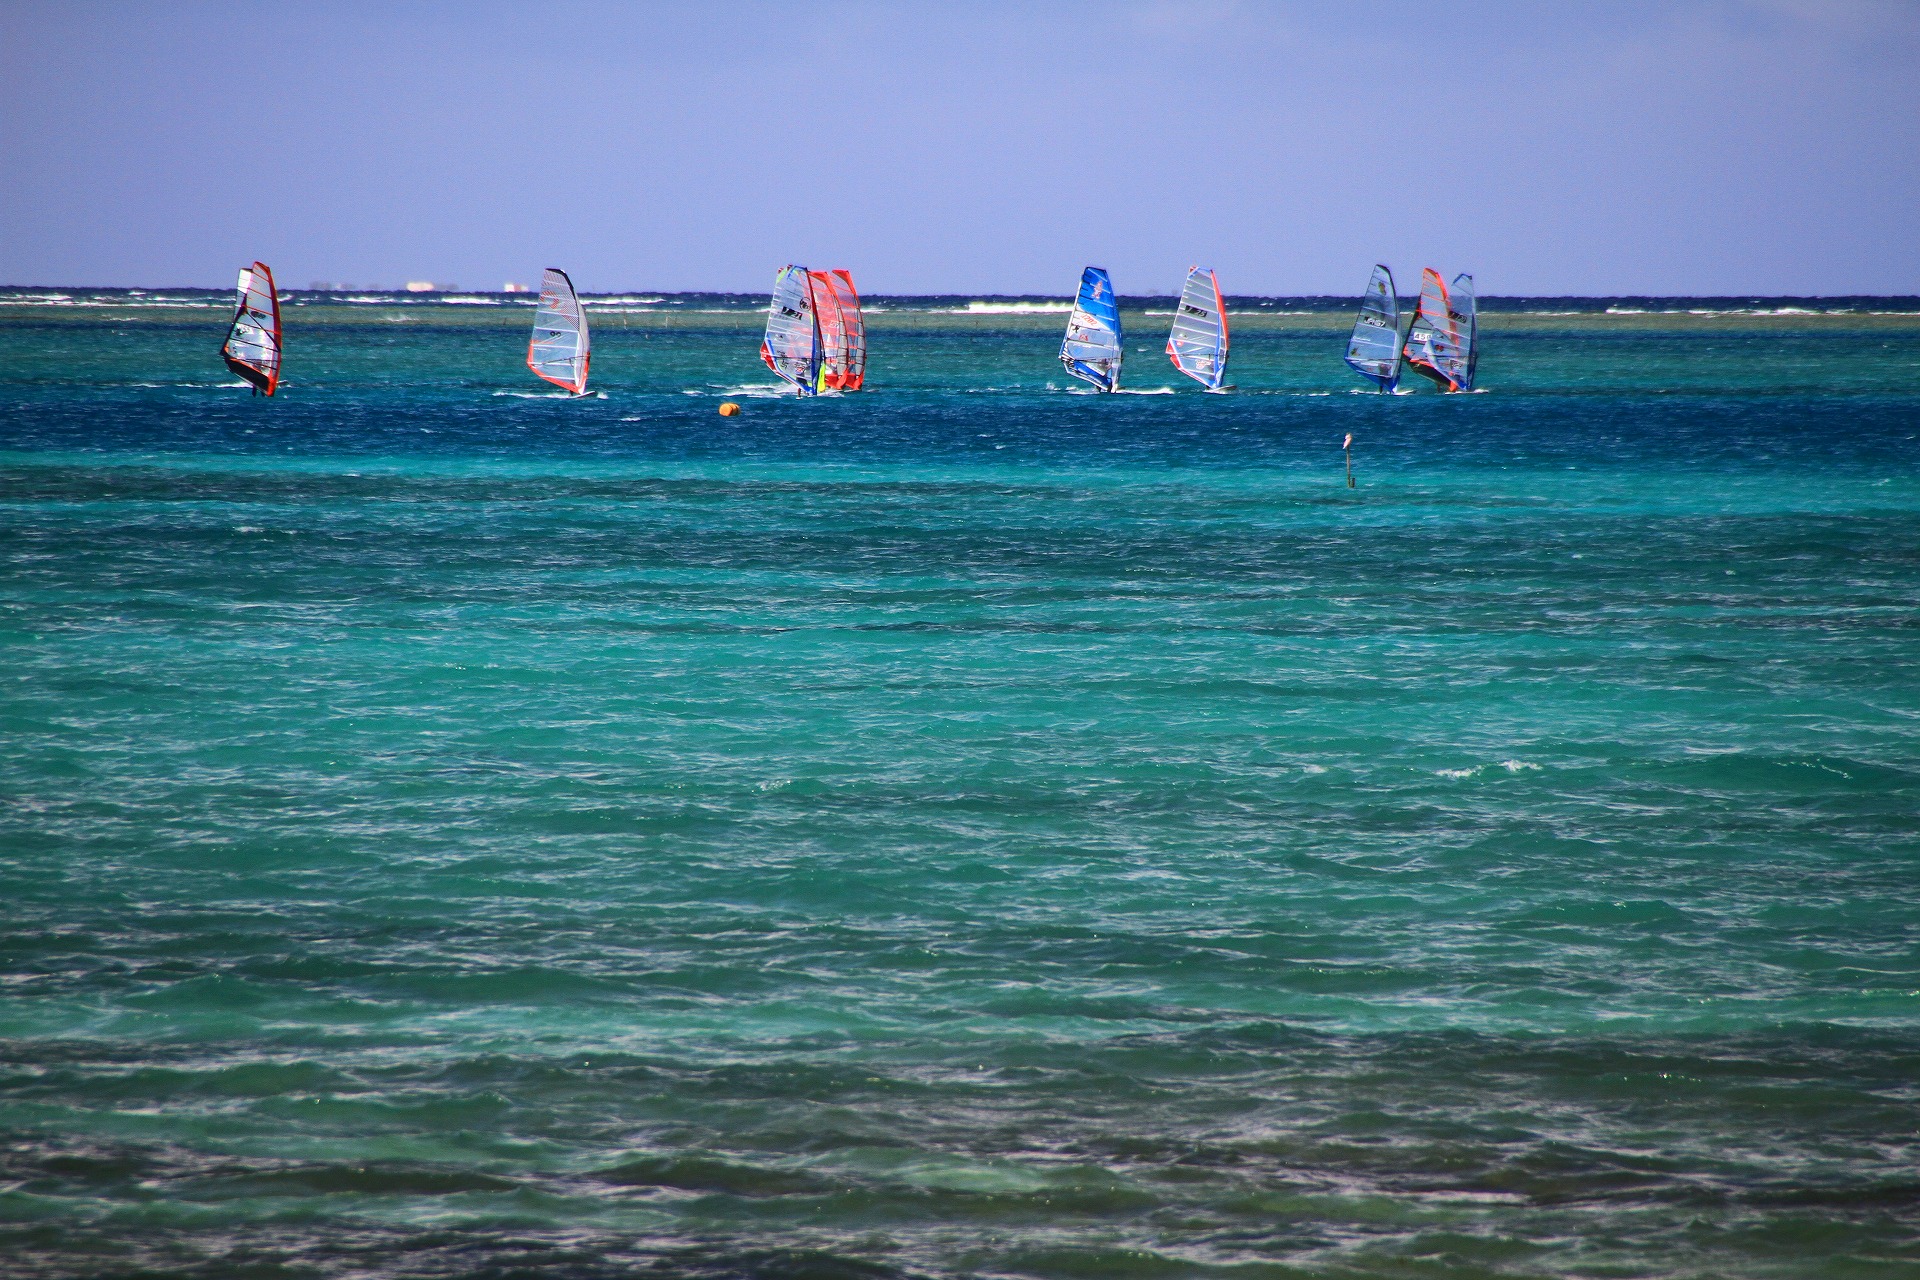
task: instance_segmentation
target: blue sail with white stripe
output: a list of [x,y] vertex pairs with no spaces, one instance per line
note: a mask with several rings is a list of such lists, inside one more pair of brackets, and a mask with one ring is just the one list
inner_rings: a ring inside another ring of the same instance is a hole
[[1112,392],[1118,388],[1122,361],[1122,332],[1116,296],[1108,273],[1104,268],[1090,266],[1084,269],[1079,291],[1060,352],[1060,358],[1068,373],[1092,385],[1102,392]]

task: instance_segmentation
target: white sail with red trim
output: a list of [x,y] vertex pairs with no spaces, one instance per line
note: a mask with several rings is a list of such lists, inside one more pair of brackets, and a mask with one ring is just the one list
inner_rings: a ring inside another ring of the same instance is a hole
[[1166,349],[1175,367],[1212,391],[1223,387],[1228,355],[1228,329],[1223,300],[1214,270],[1195,266],[1190,269],[1177,307]]
[[247,381],[256,393],[273,396],[279,380],[282,352],[280,311],[271,271],[265,264],[256,261],[252,266],[239,269],[237,285],[237,308],[220,352],[230,370]]
[[535,315],[527,359],[528,366],[537,376],[576,395],[585,394],[590,364],[590,338],[582,307],[567,273],[557,268],[548,268],[543,275],[541,294]]

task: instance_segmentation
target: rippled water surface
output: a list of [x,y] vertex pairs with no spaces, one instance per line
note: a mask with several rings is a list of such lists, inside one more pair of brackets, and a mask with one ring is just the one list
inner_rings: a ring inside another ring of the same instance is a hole
[[[0,1222],[7,1276],[1382,1276],[1916,1276],[1920,1265],[1920,321],[1896,316],[1489,316],[1480,395],[1354,395],[1337,313],[1252,319],[1236,332],[1234,395],[1176,387],[1157,317],[1130,312],[1129,395],[1070,395],[1052,360],[1059,318],[877,310],[869,393],[806,403],[772,395],[749,311],[606,306],[596,319],[595,398],[552,398],[524,370],[524,309],[312,302],[289,309],[286,389],[252,400],[218,366],[219,306],[0,307]],[[1338,442],[1351,431],[1359,485],[1347,489]]]

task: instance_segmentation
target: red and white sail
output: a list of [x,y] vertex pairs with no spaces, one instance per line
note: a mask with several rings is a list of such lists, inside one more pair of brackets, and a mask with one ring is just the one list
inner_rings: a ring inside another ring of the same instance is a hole
[[576,395],[585,394],[590,362],[590,339],[583,311],[568,275],[560,269],[550,268],[544,272],[540,299],[535,315],[527,360],[528,366],[537,376]]
[[1454,307],[1447,288],[1438,272],[1429,267],[1423,271],[1422,287],[1418,308],[1404,345],[1407,366],[1436,383],[1442,390],[1452,392],[1467,389],[1470,381],[1470,333],[1462,323],[1464,318]]
[[1171,328],[1166,350],[1175,367],[1212,391],[1223,387],[1228,354],[1228,328],[1223,298],[1213,269],[1194,266],[1188,273]]
[[279,381],[282,351],[280,310],[271,271],[264,263],[256,262],[239,270],[237,286],[237,307],[221,353],[230,370],[247,381],[257,393],[273,396]]
[[859,298],[847,269],[834,269],[830,271],[810,271],[822,345],[821,385],[825,390],[858,391],[863,385],[866,354],[863,316]]

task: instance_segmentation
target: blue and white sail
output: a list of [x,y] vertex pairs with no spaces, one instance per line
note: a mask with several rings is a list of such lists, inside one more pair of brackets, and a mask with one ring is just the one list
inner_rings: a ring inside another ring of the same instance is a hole
[[1454,277],[1451,287],[1451,300],[1456,321],[1462,333],[1466,350],[1465,376],[1461,390],[1471,390],[1475,385],[1478,351],[1477,322],[1477,302],[1473,277],[1465,272]]
[[824,345],[815,302],[812,276],[805,267],[791,264],[779,269],[773,291],[761,354],[768,367],[783,380],[792,384],[801,396],[815,396],[822,387]]
[[1107,270],[1090,266],[1085,269],[1060,353],[1060,358],[1068,373],[1094,386],[1102,392],[1112,392],[1118,388],[1122,361],[1122,332],[1116,297]]
[[1212,391],[1223,388],[1228,354],[1228,329],[1223,298],[1213,269],[1197,267],[1190,268],[1175,314],[1166,349],[1175,367]]
[[1401,345],[1399,333],[1399,304],[1391,272],[1385,265],[1375,264],[1349,342],[1345,359],[1353,369],[1376,384],[1381,391],[1392,391],[1398,383],[1401,360]]

